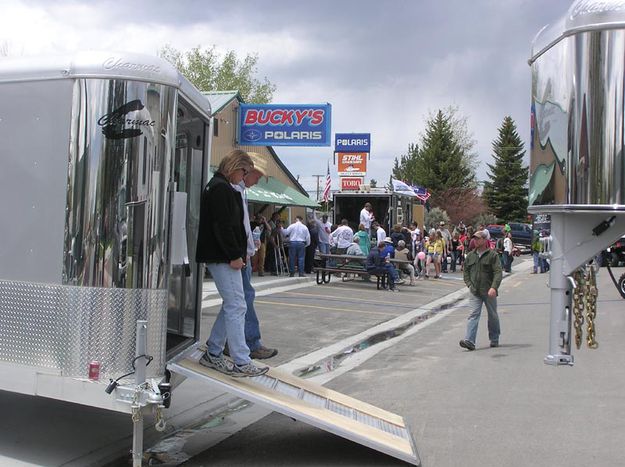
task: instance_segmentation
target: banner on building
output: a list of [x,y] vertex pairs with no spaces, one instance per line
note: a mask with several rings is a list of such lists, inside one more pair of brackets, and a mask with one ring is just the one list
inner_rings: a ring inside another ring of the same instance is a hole
[[337,169],[339,176],[365,176],[367,168],[367,153],[337,153],[338,164]]
[[331,104],[294,105],[264,104],[241,104],[238,122],[239,145],[278,146],[331,146]]
[[360,187],[364,182],[364,177],[340,177],[340,183],[341,191],[359,191]]
[[370,133],[335,133],[335,152],[359,152],[370,153]]

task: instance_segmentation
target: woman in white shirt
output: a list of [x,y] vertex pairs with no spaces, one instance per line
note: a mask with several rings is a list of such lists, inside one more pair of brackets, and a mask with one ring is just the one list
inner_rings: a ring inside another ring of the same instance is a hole
[[505,236],[503,244],[504,267],[504,271],[510,273],[511,271],[511,266],[513,258],[513,244],[511,238],[511,233],[508,232]]

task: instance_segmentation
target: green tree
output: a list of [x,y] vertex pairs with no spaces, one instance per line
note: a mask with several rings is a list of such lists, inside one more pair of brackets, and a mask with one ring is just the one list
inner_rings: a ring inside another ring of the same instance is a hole
[[266,77],[261,81],[254,77],[257,71],[258,54],[248,54],[241,61],[234,51],[228,51],[222,58],[214,46],[210,48],[203,49],[198,46],[186,52],[182,52],[166,44],[159,52],[159,55],[171,63],[192,83],[203,92],[237,90],[245,102],[252,103],[267,103],[271,101],[276,88]]
[[414,144],[409,146],[408,154],[401,156],[399,161],[396,157],[393,172],[395,178],[425,187],[433,194],[442,193],[453,188],[476,188],[476,182],[474,164],[476,157],[472,151],[475,143],[468,132],[465,119],[458,116],[457,109],[451,108],[445,111],[439,110],[427,120],[425,133],[421,136],[421,145]]
[[489,170],[488,174],[489,180],[484,183],[483,196],[489,208],[500,221],[524,221],[527,216],[527,201],[528,191],[527,186],[528,168],[523,161],[525,154],[524,145],[517,132],[515,121],[510,116],[506,116],[503,120],[497,139],[493,143],[493,152],[494,164],[487,164]]
[[418,151],[418,144],[411,143],[408,147],[408,151],[406,155],[401,155],[399,159],[395,158],[392,174],[393,178],[410,183],[415,184],[417,178],[416,167]]
[[443,221],[446,223],[450,223],[450,218],[446,211],[440,208],[436,207],[425,213],[424,220],[426,230],[425,234],[431,228],[438,228],[440,222]]

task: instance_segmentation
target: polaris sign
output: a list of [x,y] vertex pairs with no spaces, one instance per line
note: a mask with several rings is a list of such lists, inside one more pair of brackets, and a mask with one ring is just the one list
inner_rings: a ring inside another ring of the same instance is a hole
[[239,145],[275,146],[331,146],[331,104],[294,105],[258,104],[241,104],[239,118]]
[[345,133],[339,134],[338,132],[335,136],[335,152],[342,152],[346,153],[353,152],[370,153],[370,133]]

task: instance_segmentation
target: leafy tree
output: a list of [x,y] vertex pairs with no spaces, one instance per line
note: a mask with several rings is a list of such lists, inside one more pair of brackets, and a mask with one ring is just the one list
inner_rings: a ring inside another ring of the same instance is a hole
[[457,224],[461,221],[467,225],[471,220],[487,211],[485,204],[477,188],[470,188],[460,187],[458,188],[451,188],[442,192],[434,194],[430,199],[434,205],[446,207],[446,211],[452,224]]
[[527,201],[528,191],[527,186],[528,168],[523,161],[525,154],[524,145],[517,132],[515,121],[510,116],[506,116],[499,130],[499,135],[493,143],[493,150],[494,164],[487,164],[489,169],[488,176],[490,180],[484,183],[483,195],[490,209],[500,221],[524,221],[527,216]]
[[267,103],[271,101],[276,88],[266,77],[262,82],[254,77],[257,70],[258,54],[248,54],[241,61],[234,51],[228,51],[222,59],[214,47],[203,49],[198,46],[186,52],[182,52],[166,44],[159,52],[159,55],[171,63],[201,91],[215,91],[238,90],[244,101],[250,103]]
[[421,137],[421,145],[413,144],[409,146],[408,154],[401,156],[399,161],[396,157],[392,174],[398,179],[425,187],[433,194],[442,193],[449,189],[456,188],[476,188],[476,181],[474,163],[476,157],[473,151],[474,142],[466,127],[466,119],[459,117],[455,108],[451,108],[445,111],[439,110],[427,120],[425,133]]
[[427,231],[431,228],[438,228],[441,221],[448,223],[450,222],[450,218],[446,211],[438,207],[434,207],[425,213],[424,221],[427,235]]

